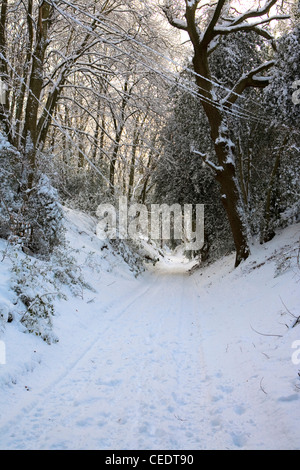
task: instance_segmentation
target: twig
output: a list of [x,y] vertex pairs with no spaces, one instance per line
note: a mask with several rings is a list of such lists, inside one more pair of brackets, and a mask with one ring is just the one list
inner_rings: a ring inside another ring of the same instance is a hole
[[285,304],[280,296],[279,296],[281,301],[287,312],[288,313],[294,318],[297,318],[294,314],[290,312],[290,311]]
[[298,324],[300,324],[300,316],[298,316],[298,317],[291,312],[290,311],[287,307],[283,301],[281,297],[280,296],[281,301],[285,308],[288,314],[289,314],[294,318],[296,319],[295,323],[292,326],[293,329]]
[[296,320],[294,324],[293,323],[292,328],[296,327],[299,323],[300,325],[300,315]]
[[1,258],[0,262],[3,262],[5,259],[7,255],[9,247],[9,243],[8,241],[5,249],[5,250],[2,251],[2,256],[3,254],[2,260]]
[[267,395],[267,393],[262,386],[262,382],[264,378],[265,377],[263,377],[260,382],[260,389],[262,390],[265,395]]
[[270,358],[266,353],[262,352],[262,353],[267,359],[271,359]]
[[261,333],[256,330],[250,325],[251,329],[258,334],[264,336],[273,337],[277,337],[282,338],[283,336],[283,335],[267,334]]
[[179,417],[175,414],[174,415],[177,420],[184,422],[185,421],[187,420],[185,419],[183,419]]
[[279,324],[284,326],[288,329],[290,329],[290,327],[285,323],[283,323],[279,322]]

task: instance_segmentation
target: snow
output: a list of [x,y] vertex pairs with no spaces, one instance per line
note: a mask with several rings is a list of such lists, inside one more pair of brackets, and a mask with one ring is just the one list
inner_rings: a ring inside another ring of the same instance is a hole
[[178,18],[174,18],[173,21],[173,25],[179,28],[180,29],[185,29],[187,28],[187,24],[186,21],[182,20]]
[[218,165],[217,165],[209,159],[207,155],[195,150],[192,148],[191,147],[191,152],[202,157],[204,165],[205,164],[206,164],[215,171],[219,173],[224,171],[224,169],[222,166]]
[[[159,263],[136,278],[127,265],[95,236],[95,220],[79,212],[67,210],[67,235],[86,280],[94,289],[84,291],[81,296],[56,301],[56,315],[53,319],[53,328],[60,342],[49,345],[33,335],[25,334],[16,321],[0,326],[0,340],[6,347],[6,364],[0,366],[0,449],[39,449],[171,450],[222,449],[300,449],[300,396],[298,370],[300,327],[290,328],[299,315],[300,295],[299,286],[300,274],[296,256],[291,258],[288,267],[278,269],[285,256],[299,243],[300,224],[295,224],[278,233],[272,241],[262,246],[254,244],[250,258],[234,270],[234,255],[230,255],[209,266],[188,272],[194,264],[186,259],[180,251],[165,254]],[[13,297],[9,290],[9,258],[5,256],[0,265],[0,305],[12,309]],[[0,249],[5,249],[5,242],[0,240]]]

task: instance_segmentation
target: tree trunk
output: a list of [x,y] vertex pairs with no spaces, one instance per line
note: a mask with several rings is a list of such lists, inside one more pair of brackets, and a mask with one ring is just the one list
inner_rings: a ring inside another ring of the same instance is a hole
[[271,203],[272,193],[274,189],[274,184],[277,173],[280,165],[281,153],[282,148],[284,148],[287,143],[288,139],[288,135],[286,135],[283,142],[282,147],[279,149],[275,158],[274,166],[271,174],[269,184],[266,193],[265,209],[264,212],[263,229],[261,235],[261,243],[265,243],[271,240],[275,234],[273,230],[270,229],[271,215]]
[[9,141],[12,142],[12,138],[9,115],[8,86],[7,88],[8,74],[8,69],[6,59],[6,31],[8,0],[3,0],[2,3],[0,15],[0,51],[1,55],[0,62],[0,80],[1,78],[0,87],[0,120],[3,124],[3,129],[7,136]]
[[132,153],[130,165],[129,179],[128,196],[128,200],[131,201],[133,194],[135,175],[135,171],[136,171],[135,167],[136,161],[136,156],[137,148],[139,141],[138,119],[136,119],[133,140],[132,149]]
[[243,219],[244,207],[241,198],[241,196],[237,181],[235,167],[233,164],[226,164],[223,171],[217,174],[216,178],[220,185],[222,203],[227,215],[230,225],[236,251],[236,255],[235,268],[239,265],[241,261],[247,259],[250,253],[247,236],[247,230]]
[[[211,128],[211,135],[217,156],[218,166],[208,162],[215,170],[216,178],[220,185],[223,203],[230,225],[236,249],[236,266],[250,255],[246,225],[244,221],[246,214],[243,207],[243,199],[236,175],[234,152],[234,147],[230,140],[222,137],[222,133],[225,127],[223,121],[223,110],[230,110],[237,99],[248,87],[264,88],[270,84],[270,78],[259,75],[274,66],[275,62],[271,60],[245,74],[244,72],[225,100],[216,100],[212,88],[213,84],[208,61],[209,53],[219,46],[215,39],[219,36],[229,35],[239,31],[248,32],[252,31],[268,40],[274,40],[273,36],[266,30],[247,23],[248,18],[261,18],[267,14],[268,18],[261,23],[267,24],[275,18],[268,14],[271,8],[276,4],[277,0],[266,1],[264,6],[253,10],[249,10],[235,18],[224,20],[224,8],[228,2],[224,0],[219,0],[215,2],[210,20],[203,33],[200,28],[199,0],[186,1],[184,19],[174,17],[174,9],[172,9],[172,3],[166,2],[163,9],[170,24],[174,27],[187,33],[194,50],[193,63],[200,99]],[[218,30],[218,23],[222,19],[221,25]],[[285,19],[284,15],[278,19]]]
[[117,133],[112,154],[112,158],[110,164],[110,171],[109,175],[110,187],[110,192],[112,196],[115,194],[115,176],[117,160],[120,145],[123,129],[123,125],[120,130]]
[[211,131],[211,137],[213,141],[218,163],[218,167],[215,176],[220,186],[221,198],[230,225],[236,252],[235,268],[239,265],[241,261],[247,259],[250,253],[246,226],[245,221],[245,209],[236,173],[235,156],[235,148],[229,137],[229,132],[223,121],[222,111],[218,108],[210,104],[207,100],[213,101],[213,97],[211,91],[211,78],[209,69],[207,53],[205,49],[198,48],[195,52],[194,61],[194,67],[195,71],[198,75],[196,80],[199,88],[199,94],[204,97],[205,101],[200,98],[204,110],[209,122]]
[[44,81],[44,65],[45,55],[48,44],[48,31],[52,8],[50,4],[44,1],[40,5],[37,25],[36,38],[36,43],[34,51],[32,55],[32,66],[29,87],[29,92],[26,109],[22,140],[25,155],[29,166],[28,175],[28,189],[32,188],[34,177],[36,170],[36,148],[38,135],[37,134],[37,126],[38,114],[42,89]]
[[26,88],[28,84],[28,79],[30,71],[31,60],[32,56],[32,51],[34,36],[34,28],[32,15],[33,13],[33,0],[28,0],[27,13],[27,27],[28,35],[26,47],[26,57],[25,61],[21,86],[16,105],[16,128],[15,145],[19,150],[21,143],[20,132],[26,94]]
[[112,196],[114,196],[115,192],[115,175],[118,155],[122,136],[125,125],[125,110],[129,99],[130,93],[128,90],[128,79],[126,78],[123,91],[124,93],[122,100],[120,116],[119,117],[119,121],[114,117],[113,117],[115,129],[116,134],[112,154],[112,158],[110,164],[110,171],[109,175],[110,187],[109,189]]

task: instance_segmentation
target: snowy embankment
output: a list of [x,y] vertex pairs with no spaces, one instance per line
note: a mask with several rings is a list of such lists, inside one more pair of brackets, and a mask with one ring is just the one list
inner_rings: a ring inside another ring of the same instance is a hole
[[[69,240],[85,280],[93,289],[84,289],[75,296],[66,291],[66,298],[55,302],[56,313],[52,327],[60,342],[49,345],[33,335],[25,334],[16,320],[6,324],[0,337],[6,348],[6,364],[0,366],[0,449],[164,449],[169,450],[192,449],[300,449],[300,382],[298,374],[300,354],[292,347],[300,338],[300,326],[292,327],[300,313],[300,271],[297,263],[300,224],[285,229],[266,245],[253,247],[251,257],[237,269],[233,269],[234,256],[228,256],[210,266],[188,274],[191,264],[177,256],[168,256],[149,271],[136,278],[124,262],[95,237],[93,220],[73,211],[67,211]],[[5,257],[0,266],[0,303],[11,310],[13,296],[9,291],[9,258]]]

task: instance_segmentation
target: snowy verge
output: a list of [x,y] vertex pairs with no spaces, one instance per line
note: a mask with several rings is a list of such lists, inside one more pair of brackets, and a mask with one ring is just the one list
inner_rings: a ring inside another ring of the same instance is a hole
[[[296,224],[279,231],[272,241],[265,244],[252,246],[252,254],[248,260],[240,265],[237,269],[233,269],[234,256],[221,259],[203,271],[197,271],[192,277],[196,286],[201,307],[202,347],[211,352],[207,357],[207,368],[215,379],[212,393],[216,403],[215,412],[221,419],[222,424],[227,421],[235,446],[242,448],[299,448],[300,438],[299,418],[300,388],[300,267],[299,263],[300,243],[300,224]],[[290,443],[282,444],[286,437],[290,435]],[[238,427],[238,423],[243,423],[242,433]],[[216,433],[216,447],[217,440],[218,430],[217,426]],[[248,422],[253,421],[249,426],[244,423]],[[227,406],[223,406],[226,399]]]
[[[35,369],[49,353],[50,349],[59,350],[60,345],[55,349],[54,343],[62,343],[65,347],[69,346],[70,333],[73,342],[75,331],[78,336],[76,348],[80,349],[83,332],[93,328],[93,324],[98,321],[100,313],[104,312],[116,302],[123,298],[140,283],[136,279],[137,270],[132,269],[131,265],[125,262],[121,254],[109,244],[98,239],[96,235],[96,220],[88,215],[78,211],[64,208],[65,217],[66,241],[59,254],[51,257],[50,261],[44,261],[28,256],[19,249],[13,248],[5,241],[0,239],[0,335],[2,358],[0,356],[0,386],[16,384],[20,377]],[[26,299],[37,299],[41,302],[45,300],[46,313],[39,318],[37,326],[33,327],[30,335],[30,326],[26,321]],[[22,281],[22,293],[16,283]]]

